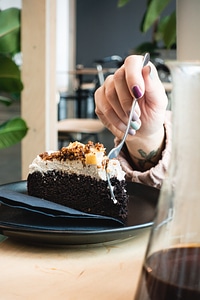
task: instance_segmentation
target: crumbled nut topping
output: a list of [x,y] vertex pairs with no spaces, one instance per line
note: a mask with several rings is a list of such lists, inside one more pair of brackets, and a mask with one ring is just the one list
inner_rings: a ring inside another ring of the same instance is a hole
[[61,161],[70,160],[81,160],[83,163],[85,160],[85,156],[86,154],[91,153],[104,152],[104,155],[106,155],[104,145],[99,143],[95,143],[95,145],[91,140],[90,142],[89,140],[87,144],[83,144],[81,143],[76,141],[76,142],[71,143],[66,147],[62,147],[61,150],[54,152],[49,154],[48,152],[41,153],[39,156],[44,160],[51,160],[56,159]]

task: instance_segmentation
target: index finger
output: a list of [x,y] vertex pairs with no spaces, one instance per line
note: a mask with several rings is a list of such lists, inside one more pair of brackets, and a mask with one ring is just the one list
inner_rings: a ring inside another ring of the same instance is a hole
[[144,80],[142,75],[143,61],[144,57],[140,55],[133,55],[128,57],[127,57],[124,63],[125,71],[125,76],[127,84],[128,87],[130,92],[134,97],[139,98],[144,94],[145,89]]

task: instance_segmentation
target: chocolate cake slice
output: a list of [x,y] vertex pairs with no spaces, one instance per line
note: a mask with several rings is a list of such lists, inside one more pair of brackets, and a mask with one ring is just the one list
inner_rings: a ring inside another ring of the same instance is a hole
[[[128,197],[125,186],[125,174],[121,168],[119,161],[116,159],[109,160],[105,152],[104,144],[89,142],[85,144],[74,142],[58,151],[50,152],[45,152],[37,156],[29,167],[29,172],[27,182],[28,194],[34,196],[58,203],[87,213],[103,215],[125,220],[127,216],[127,207]],[[117,202],[113,203],[108,185],[106,172],[109,172],[114,192]]]

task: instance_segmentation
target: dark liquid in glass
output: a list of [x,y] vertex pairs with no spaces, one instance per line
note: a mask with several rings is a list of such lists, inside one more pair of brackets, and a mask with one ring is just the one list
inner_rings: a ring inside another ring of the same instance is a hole
[[182,247],[178,248],[172,248],[165,250],[160,251],[155,253],[148,258],[144,267],[142,273],[135,299],[136,300],[200,300],[200,247]]

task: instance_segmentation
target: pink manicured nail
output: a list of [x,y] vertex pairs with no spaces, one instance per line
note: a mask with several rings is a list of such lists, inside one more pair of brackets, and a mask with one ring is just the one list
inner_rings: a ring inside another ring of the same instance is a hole
[[137,131],[132,128],[129,128],[128,134],[133,135],[131,136],[135,135],[136,132]]
[[135,98],[139,99],[138,98],[142,97],[142,93],[139,87],[137,86],[138,85],[134,86],[132,90],[135,97]]
[[133,122],[134,121],[138,121],[139,119],[139,118],[138,114],[134,111],[132,117]]

